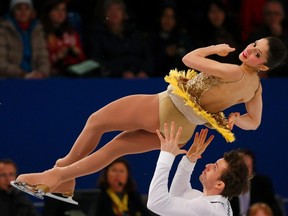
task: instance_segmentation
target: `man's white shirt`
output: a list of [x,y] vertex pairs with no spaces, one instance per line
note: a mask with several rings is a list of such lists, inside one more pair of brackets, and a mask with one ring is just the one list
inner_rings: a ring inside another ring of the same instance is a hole
[[228,199],[220,195],[207,196],[203,196],[203,193],[197,190],[191,188],[190,179],[196,163],[191,163],[185,155],[183,157],[179,164],[171,185],[170,192],[168,188],[168,179],[171,168],[175,158],[173,154],[161,150],[157,163],[153,178],[149,187],[148,202],[147,204],[148,208],[157,214],[164,216],[197,216],[231,216],[233,215],[231,207]]

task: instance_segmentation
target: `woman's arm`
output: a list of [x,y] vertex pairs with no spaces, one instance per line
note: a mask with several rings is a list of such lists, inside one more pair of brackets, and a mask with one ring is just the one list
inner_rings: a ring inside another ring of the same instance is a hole
[[241,78],[242,74],[239,73],[239,70],[237,65],[230,64],[217,62],[217,61],[206,58],[207,57],[211,55],[216,54],[220,56],[225,56],[229,54],[229,52],[231,52],[235,50],[235,48],[231,48],[229,45],[225,44],[220,44],[218,45],[214,45],[197,49],[190,52],[184,56],[182,60],[185,65],[189,67],[204,73],[208,75],[211,75],[226,79],[237,78],[236,79],[239,77],[235,77],[235,73],[236,74]]
[[240,116],[240,115],[236,113],[232,113],[229,115],[228,122],[230,129],[232,129],[234,124],[235,125],[240,128],[246,130],[256,130],[259,126],[261,122],[262,111],[263,107],[262,100],[262,89],[261,84],[260,86],[252,100],[246,103],[245,104],[247,112],[246,114]]

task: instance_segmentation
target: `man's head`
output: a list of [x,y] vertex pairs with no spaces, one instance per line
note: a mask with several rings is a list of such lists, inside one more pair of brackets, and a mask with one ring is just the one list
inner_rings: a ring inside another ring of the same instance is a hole
[[204,190],[204,194],[209,195],[216,195],[218,194],[230,198],[234,196],[237,196],[247,191],[249,186],[249,176],[248,169],[246,165],[243,157],[238,150],[234,150],[224,154],[224,157],[218,160],[213,164],[207,164],[205,169],[200,176],[200,180],[203,186]]
[[11,160],[7,159],[2,159],[4,160],[0,160],[0,190],[2,190],[9,191],[11,188],[10,182],[16,179],[17,171],[17,167],[15,163]]

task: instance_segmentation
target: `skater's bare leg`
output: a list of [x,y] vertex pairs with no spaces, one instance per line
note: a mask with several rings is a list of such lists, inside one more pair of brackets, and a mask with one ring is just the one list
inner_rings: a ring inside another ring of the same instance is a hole
[[117,158],[124,155],[141,153],[150,151],[155,150],[160,148],[160,144],[158,136],[154,133],[149,132],[141,130],[130,132],[123,132],[113,140],[95,152],[79,161],[60,169],[63,177],[63,181],[70,179],[76,178],[82,176],[88,175],[97,172],[105,167]]
[[46,171],[42,173],[28,174],[20,175],[17,179],[17,181],[25,182],[31,185],[39,185],[39,184],[48,186],[50,188],[49,192],[55,192],[55,188],[62,182],[68,181],[68,180],[94,173],[102,169],[114,160],[119,157],[125,155],[145,152],[161,148],[160,147],[160,143],[157,135],[158,134],[142,130],[133,131],[123,132],[107,144],[95,152],[88,156],[68,166],[64,167],[56,167],[50,170]]
[[91,115],[81,133],[78,137],[69,153],[63,158],[57,161],[56,165],[61,167],[69,165],[83,158],[91,153],[96,148],[103,133],[113,131],[130,131],[138,129],[143,129],[147,131],[154,132],[159,126],[159,103],[158,94],[153,95],[133,95],[122,98],[111,103],[105,106]]
[[[68,154],[63,158],[56,161],[56,167],[63,167],[71,164],[83,158],[93,152],[100,140],[102,135],[106,132],[120,130],[118,131],[141,129],[154,132],[159,124],[159,99],[157,94],[153,95],[133,95],[121,98],[105,106],[94,113],[88,118],[87,123]],[[71,178],[71,180],[60,185],[55,190],[55,192],[66,191],[63,195],[68,196],[73,196],[73,192],[75,185],[75,180]]]

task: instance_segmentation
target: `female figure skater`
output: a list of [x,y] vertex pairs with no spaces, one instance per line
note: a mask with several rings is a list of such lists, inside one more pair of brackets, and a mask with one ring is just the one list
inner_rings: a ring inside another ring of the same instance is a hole
[[[112,102],[94,113],[89,117],[87,123],[68,154],[63,158],[58,160],[53,168],[41,173],[23,174],[16,179],[16,183],[21,184],[32,191],[40,191],[44,193],[61,193],[69,197],[73,196],[75,184],[75,178],[97,172],[119,157],[124,155],[152,151],[160,148],[160,142],[156,133],[156,128],[163,132],[164,122],[175,122],[175,127],[182,127],[183,129],[179,145],[184,145],[192,136],[196,125],[205,124],[215,129],[224,136],[229,143],[235,140],[231,128],[235,125],[245,130],[255,130],[261,122],[262,106],[262,89],[258,75],[259,71],[266,71],[280,65],[286,57],[287,51],[282,42],[278,39],[271,37],[261,39],[247,46],[239,56],[243,64],[239,65],[219,63],[206,57],[212,54],[217,54],[221,56],[226,56],[235,49],[226,44],[222,44],[205,47],[194,50],[183,57],[183,62],[189,67],[202,72],[198,73],[190,69],[187,73],[174,71],[164,78],[170,84],[167,90],[158,94],[150,95],[131,95]],[[103,133],[117,130],[122,132],[103,147],[93,153]],[[238,103],[245,103],[247,112],[242,115],[232,112],[227,120],[221,111]]]

